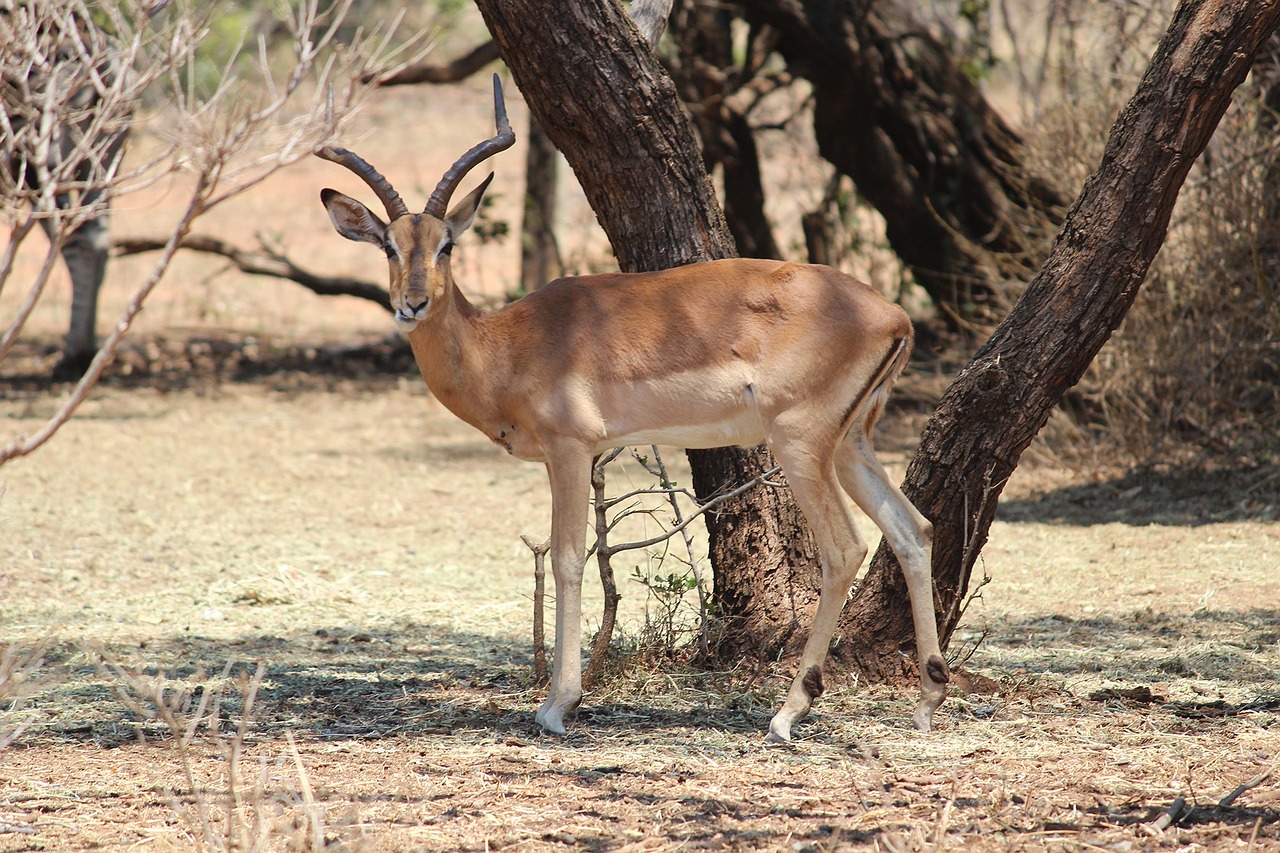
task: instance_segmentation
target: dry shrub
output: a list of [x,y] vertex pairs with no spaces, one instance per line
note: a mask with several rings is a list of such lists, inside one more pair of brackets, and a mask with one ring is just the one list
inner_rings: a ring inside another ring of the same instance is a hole
[[[1068,456],[1119,457],[1131,462],[1269,463],[1280,450],[1280,344],[1276,340],[1280,317],[1280,133],[1266,97],[1280,98],[1280,48],[1273,47],[1259,62],[1182,191],[1166,241],[1122,327],[1096,359],[1065,405],[1069,414],[1045,440],[1052,453]],[[1131,93],[1175,5],[1116,2],[1092,11],[1080,0],[1065,0],[1049,18],[1003,19],[1011,43],[1033,44],[1031,29],[1042,33],[1041,50],[1012,51],[1013,84],[1032,153],[1030,167],[1074,191],[1100,161],[1108,127]]]
[[1225,461],[1269,462],[1280,449],[1276,417],[1280,412],[1280,302],[1276,301],[1280,272],[1280,235],[1274,170],[1280,165],[1280,146],[1274,134],[1263,130],[1268,123],[1259,98],[1245,92],[1223,124],[1183,191],[1167,241],[1125,323],[1085,376],[1080,392],[1117,447],[1138,460],[1185,455],[1190,449],[1197,456]]

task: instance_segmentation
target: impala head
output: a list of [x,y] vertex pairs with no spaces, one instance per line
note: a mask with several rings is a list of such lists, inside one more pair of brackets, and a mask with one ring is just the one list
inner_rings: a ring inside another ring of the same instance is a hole
[[516,141],[507,117],[499,77],[493,75],[497,135],[467,150],[444,174],[421,213],[413,215],[387,179],[353,152],[338,148],[322,148],[317,155],[345,166],[363,179],[376,194],[387,212],[387,223],[360,202],[333,189],[323,189],[320,196],[338,233],[349,239],[374,244],[383,250],[389,261],[391,305],[398,325],[409,331],[426,317],[431,301],[452,285],[450,257],[455,240],[471,226],[493,173],[450,210],[448,201],[465,175],[480,162],[509,147]]

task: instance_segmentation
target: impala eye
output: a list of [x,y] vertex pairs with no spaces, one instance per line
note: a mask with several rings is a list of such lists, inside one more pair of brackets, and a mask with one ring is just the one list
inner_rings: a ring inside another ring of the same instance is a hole
[[454,242],[450,241],[442,245],[438,252],[439,257],[440,256],[450,257],[454,246]]

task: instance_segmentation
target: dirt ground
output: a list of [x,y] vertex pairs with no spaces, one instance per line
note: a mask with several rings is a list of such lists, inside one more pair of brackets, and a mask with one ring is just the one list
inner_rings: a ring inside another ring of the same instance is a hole
[[[287,284],[240,278],[206,260],[186,258],[150,304],[115,368],[79,415],[43,450],[0,470],[0,673],[8,677],[0,723],[0,852],[106,849],[563,850],[1280,850],[1280,770],[1258,780],[1280,757],[1280,527],[1275,520],[1280,477],[1245,467],[1197,477],[1173,470],[1126,477],[1053,465],[1036,452],[1012,480],[981,565],[991,580],[968,612],[952,652],[975,650],[966,668],[993,681],[994,692],[952,695],[930,735],[910,728],[911,696],[837,678],[789,747],[766,747],[761,740],[788,673],[750,660],[726,672],[634,665],[591,693],[564,739],[537,732],[529,634],[532,560],[519,535],[545,535],[549,502],[542,470],[511,460],[432,401],[376,307],[312,297]],[[330,272],[380,276],[381,257],[333,235],[314,196],[326,184],[357,192],[326,163],[307,163],[214,215],[199,229],[248,242],[265,222],[286,223],[289,252]],[[42,384],[66,307],[65,283],[42,304],[27,337],[0,368],[0,435],[5,439],[38,429],[67,390]],[[473,290],[499,293],[515,247],[459,248]],[[429,185],[437,165],[369,146],[406,193]],[[117,215],[118,234],[150,234],[170,199],[161,188]],[[104,323],[120,312],[142,259],[113,265]],[[639,633],[647,601],[639,585],[624,582],[624,639]],[[500,215],[514,203],[519,154],[499,164]],[[385,129],[410,121],[396,99],[371,119]],[[885,457],[900,474],[910,442],[886,441]],[[599,588],[592,584],[586,611],[598,613]]]

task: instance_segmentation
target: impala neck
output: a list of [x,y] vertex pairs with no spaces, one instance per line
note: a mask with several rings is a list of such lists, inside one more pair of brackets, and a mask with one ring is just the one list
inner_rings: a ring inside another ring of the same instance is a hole
[[484,314],[467,300],[450,276],[428,310],[427,315],[407,336],[423,379],[435,397],[461,419],[486,432],[493,417],[493,395],[496,372],[492,367],[491,341],[481,328]]

